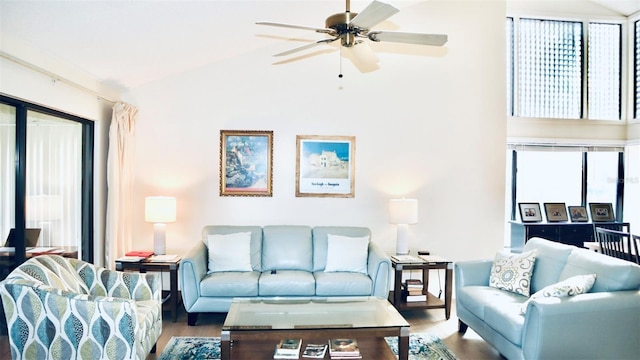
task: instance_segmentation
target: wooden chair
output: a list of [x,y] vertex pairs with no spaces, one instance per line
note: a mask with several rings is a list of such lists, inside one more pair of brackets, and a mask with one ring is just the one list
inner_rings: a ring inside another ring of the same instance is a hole
[[631,240],[632,251],[634,255],[633,257],[635,258],[635,262],[640,265],[640,254],[639,250],[640,246],[640,235],[631,235],[632,239]]
[[603,254],[629,261],[635,262],[637,255],[637,248],[634,256],[631,243],[631,235],[625,232],[599,227],[595,227],[595,237],[600,247],[600,250]]

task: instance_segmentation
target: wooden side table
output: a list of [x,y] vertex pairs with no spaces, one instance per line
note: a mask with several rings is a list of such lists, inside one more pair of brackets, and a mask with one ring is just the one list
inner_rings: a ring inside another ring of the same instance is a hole
[[152,272],[159,272],[168,271],[170,275],[170,293],[168,299],[163,299],[163,303],[169,300],[169,305],[173,322],[177,322],[178,306],[179,303],[178,298],[178,271],[181,259],[180,257],[176,260],[167,262],[154,262],[147,260],[136,262],[116,261],[116,270],[120,271],[124,271],[128,270],[137,271],[141,273]]
[[[446,319],[450,319],[453,275],[453,262],[433,255],[424,255],[419,256],[411,256],[411,261],[401,260],[391,257],[391,261],[394,272],[394,290],[390,291],[389,300],[398,310],[433,309],[444,309]],[[423,294],[427,295],[426,301],[407,302],[402,295],[402,273],[406,270],[422,270]],[[432,294],[428,291],[429,279],[429,270],[438,270],[445,269],[445,278],[444,301]]]

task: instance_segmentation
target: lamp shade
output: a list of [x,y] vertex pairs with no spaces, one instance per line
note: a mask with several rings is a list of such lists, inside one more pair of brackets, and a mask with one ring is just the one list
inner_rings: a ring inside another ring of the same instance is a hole
[[168,223],[176,221],[176,198],[163,196],[145,197],[145,221],[155,223]]
[[414,224],[418,223],[418,200],[414,199],[391,199],[389,203],[389,222],[393,224]]

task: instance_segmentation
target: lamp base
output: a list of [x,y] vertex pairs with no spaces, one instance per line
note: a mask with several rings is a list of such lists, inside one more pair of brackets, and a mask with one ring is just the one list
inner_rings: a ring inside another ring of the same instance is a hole
[[166,224],[162,223],[154,223],[154,255],[164,255],[166,252]]
[[396,255],[409,255],[409,246],[408,225],[406,224],[397,224],[397,236]]

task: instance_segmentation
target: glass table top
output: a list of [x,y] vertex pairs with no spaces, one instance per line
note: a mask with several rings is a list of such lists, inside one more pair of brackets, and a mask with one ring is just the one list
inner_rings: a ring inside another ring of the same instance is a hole
[[409,327],[408,323],[386,299],[374,297],[338,297],[336,298],[290,298],[248,299],[238,298],[233,300],[223,326],[223,330],[288,329],[360,328]]

